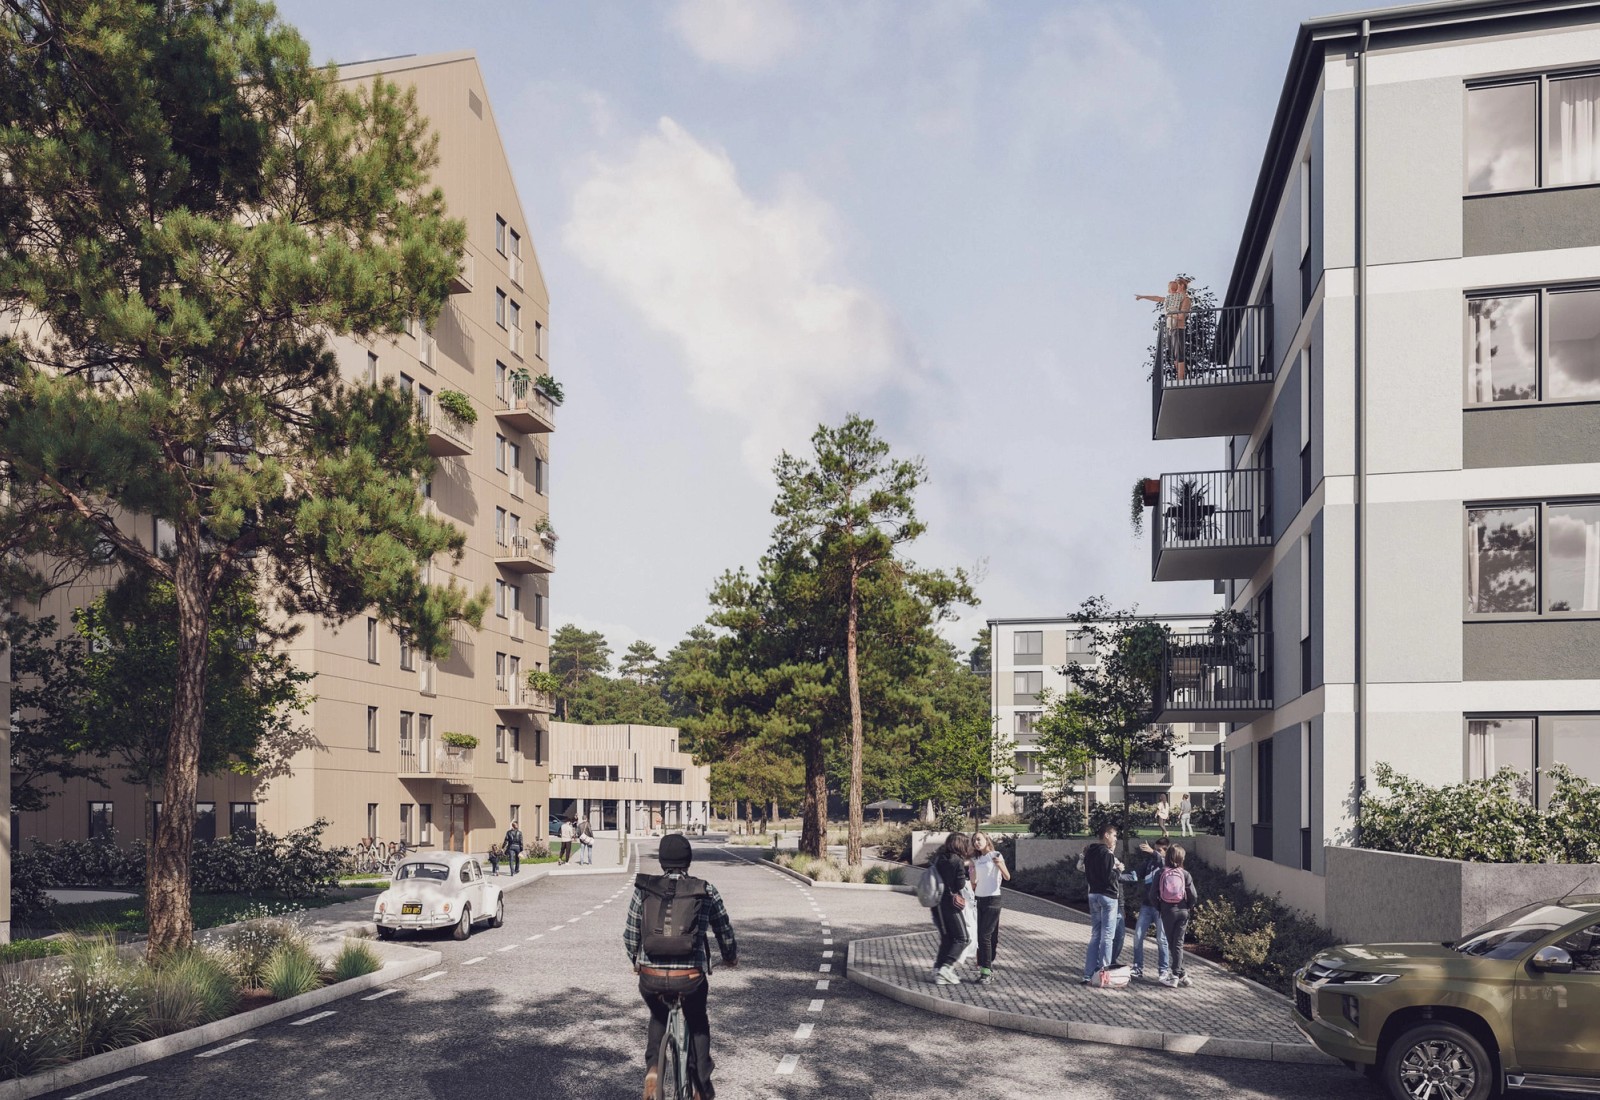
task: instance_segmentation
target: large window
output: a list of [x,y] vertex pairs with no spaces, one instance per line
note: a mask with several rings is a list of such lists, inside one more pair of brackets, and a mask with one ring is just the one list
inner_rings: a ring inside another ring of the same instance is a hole
[[230,806],[230,833],[239,842],[245,844],[254,844],[257,825],[257,804],[253,802],[232,802]]
[[1587,184],[1600,181],[1600,74],[1535,76],[1467,88],[1465,190],[1470,194]]
[[1030,735],[1035,732],[1036,726],[1042,712],[1038,711],[1019,711],[1014,713],[1014,734],[1026,734]]
[[653,777],[655,784],[674,785],[681,785],[683,781],[683,770],[657,767],[654,771]]
[[1042,631],[1018,631],[1013,634],[1014,650],[1014,655],[1019,663],[1040,663],[1042,659]]
[[91,840],[111,840],[114,835],[114,803],[109,801],[89,801],[88,806],[88,835]]
[[1600,502],[1563,502],[1471,506],[1467,508],[1466,547],[1466,610],[1469,615],[1590,613],[1600,611]]
[[1600,399],[1600,287],[1538,289],[1473,296],[1467,300],[1467,332],[1465,352],[1465,401],[1469,405],[1533,402],[1586,401]]
[[216,837],[216,802],[197,802],[194,836],[195,841],[213,841]]
[[1555,787],[1547,772],[1554,764],[1563,764],[1588,781],[1600,784],[1600,714],[1550,715],[1469,716],[1467,720],[1467,778],[1487,779],[1504,767],[1514,768],[1523,778],[1521,789],[1524,796],[1545,803]]
[[1036,696],[1043,688],[1043,671],[1020,671],[1013,674],[1013,690],[1015,695],[1023,695]]

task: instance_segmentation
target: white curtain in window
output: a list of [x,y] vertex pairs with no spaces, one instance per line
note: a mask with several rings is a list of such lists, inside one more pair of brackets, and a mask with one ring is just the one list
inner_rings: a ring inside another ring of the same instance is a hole
[[1552,147],[1550,151],[1551,184],[1574,184],[1600,180],[1600,97],[1600,76],[1550,81],[1550,99]]
[[1493,735],[1490,722],[1479,720],[1468,721],[1469,779],[1484,779],[1493,775],[1496,770]]
[[1494,330],[1493,319],[1494,308],[1488,302],[1469,312],[1469,319],[1472,329],[1472,340],[1473,352],[1470,372],[1468,400],[1473,403],[1486,403],[1494,400],[1492,360],[1492,350]]

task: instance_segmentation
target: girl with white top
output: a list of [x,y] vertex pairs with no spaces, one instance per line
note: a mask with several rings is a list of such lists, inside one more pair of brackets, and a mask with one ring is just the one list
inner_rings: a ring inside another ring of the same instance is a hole
[[1002,883],[1011,877],[1003,856],[995,849],[988,835],[980,832],[973,835],[975,883],[974,890],[976,896],[979,984],[988,984],[993,979],[993,966],[997,949],[999,924],[1002,906]]

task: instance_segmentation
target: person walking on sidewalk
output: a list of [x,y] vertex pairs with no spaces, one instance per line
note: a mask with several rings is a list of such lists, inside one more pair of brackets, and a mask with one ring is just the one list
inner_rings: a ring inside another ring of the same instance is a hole
[[1161,831],[1162,839],[1170,839],[1169,828],[1172,810],[1166,795],[1162,795],[1157,804],[1155,811],[1156,822]]
[[1003,856],[994,848],[989,835],[979,832],[972,835],[976,880],[974,889],[977,915],[977,961],[979,969],[978,984],[989,984],[993,978],[993,966],[996,956],[1002,904],[1002,882],[1009,880],[1011,876]]
[[934,858],[933,865],[943,887],[939,900],[932,908],[933,922],[941,937],[933,968],[933,981],[941,986],[959,984],[961,980],[953,966],[969,942],[964,910],[973,903],[971,889],[968,879],[967,863],[972,851],[971,843],[965,833],[951,832]]
[[573,843],[577,836],[575,818],[567,817],[562,820],[559,837],[561,844],[558,860],[558,865],[566,865],[571,858]]
[[524,848],[524,838],[517,821],[513,820],[504,837],[503,845],[512,876],[518,875],[520,868],[520,856]]
[[594,840],[593,833],[587,819],[580,821],[577,827],[578,831],[577,841],[580,847],[579,865],[592,865],[593,861]]
[[1113,965],[1118,937],[1117,925],[1122,924],[1122,865],[1115,855],[1118,832],[1115,825],[1107,823],[1098,832],[1098,842],[1090,844],[1085,850],[1083,858],[1088,885],[1088,899],[1092,924],[1082,979],[1083,985],[1093,985],[1097,973]]
[[1194,835],[1191,824],[1192,802],[1190,795],[1185,791],[1180,800],[1178,809],[1179,815],[1181,836],[1190,837]]
[[1171,971],[1160,983],[1170,987],[1187,987],[1191,984],[1184,965],[1184,939],[1198,895],[1192,875],[1184,868],[1186,853],[1182,846],[1172,844],[1167,850],[1164,867],[1156,879],[1162,921],[1171,956]]
[[1146,857],[1137,870],[1135,890],[1139,903],[1133,955],[1133,978],[1138,979],[1144,976],[1143,966],[1147,932],[1153,927],[1156,933],[1158,949],[1158,980],[1164,980],[1171,972],[1169,946],[1161,916],[1157,879],[1165,866],[1165,854],[1171,842],[1166,838],[1158,838],[1154,843],[1141,845],[1141,851],[1146,853]]

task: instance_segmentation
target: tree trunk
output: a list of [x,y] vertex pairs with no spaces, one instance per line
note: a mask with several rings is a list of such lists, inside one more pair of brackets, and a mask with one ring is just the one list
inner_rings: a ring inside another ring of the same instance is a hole
[[805,796],[802,811],[802,825],[799,847],[800,853],[820,859],[826,852],[828,796],[825,746],[821,732],[812,731],[807,737],[805,747]]
[[194,831],[204,705],[210,607],[207,587],[200,570],[198,536],[180,528],[175,569],[175,588],[178,616],[178,655],[172,721],[168,737],[162,813],[147,863],[146,903],[149,932],[147,955],[153,961],[191,946],[193,931],[190,864]]
[[851,717],[851,758],[848,831],[846,859],[848,865],[854,866],[862,863],[863,823],[862,797],[864,728],[861,705],[858,662],[858,629],[859,607],[858,582],[856,575],[851,572],[847,621],[846,652],[847,676]]
[[1131,842],[1130,808],[1131,804],[1129,785],[1130,769],[1127,763],[1123,763],[1119,768],[1123,798],[1119,832],[1124,846],[1128,850],[1132,851]]

